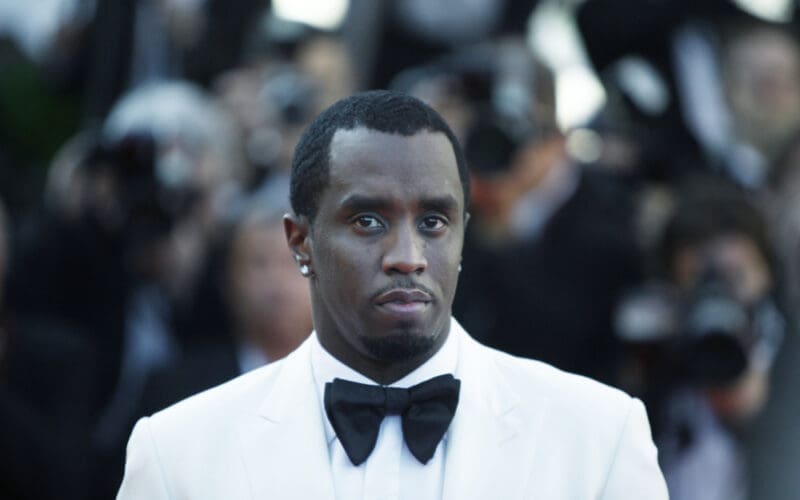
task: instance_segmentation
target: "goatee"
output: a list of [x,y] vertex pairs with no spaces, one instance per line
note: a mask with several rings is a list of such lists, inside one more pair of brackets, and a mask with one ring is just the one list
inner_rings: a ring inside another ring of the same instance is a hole
[[378,338],[370,337],[363,338],[363,344],[367,350],[375,359],[390,363],[395,363],[410,360],[429,352],[436,346],[436,335],[424,335],[414,334],[405,330],[404,332],[392,334]]

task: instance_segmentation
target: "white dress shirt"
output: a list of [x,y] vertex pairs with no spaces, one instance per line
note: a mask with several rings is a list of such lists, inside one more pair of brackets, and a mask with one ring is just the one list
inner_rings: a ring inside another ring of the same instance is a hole
[[[413,456],[403,440],[400,415],[391,415],[384,418],[381,424],[375,448],[366,461],[357,467],[352,464],[339,440],[329,420],[325,419],[325,430],[336,499],[343,500],[440,500],[442,495],[447,438],[447,432],[437,447],[433,456],[424,466]],[[312,335],[311,360],[313,377],[317,388],[319,403],[324,415],[324,398],[325,384],[336,378],[372,385],[376,383],[336,359],[321,346],[314,331]],[[434,356],[418,368],[388,387],[406,388],[443,374],[454,374],[457,365],[458,349],[458,336],[450,334],[444,344]]]

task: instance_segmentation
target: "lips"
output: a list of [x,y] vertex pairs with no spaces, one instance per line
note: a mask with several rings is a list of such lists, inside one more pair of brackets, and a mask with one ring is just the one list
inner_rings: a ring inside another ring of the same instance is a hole
[[377,307],[381,312],[394,320],[407,321],[417,321],[426,313],[432,300],[432,296],[428,293],[419,289],[393,289],[377,296],[375,300]]
[[392,303],[401,304],[428,303],[432,301],[430,294],[419,289],[394,289],[381,294],[375,299],[375,303],[379,305],[384,305]]

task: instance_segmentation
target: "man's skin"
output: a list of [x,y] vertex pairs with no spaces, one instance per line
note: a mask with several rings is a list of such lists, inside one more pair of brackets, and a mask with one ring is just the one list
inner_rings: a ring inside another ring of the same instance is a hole
[[309,266],[314,323],[320,343],[337,359],[380,384],[389,384],[403,377],[428,360],[443,344],[449,332],[451,308],[456,289],[467,215],[464,204],[464,194],[452,145],[443,133],[420,131],[411,136],[379,132],[362,127],[349,130],[339,129],[333,136],[330,147],[329,182],[323,190],[314,219],[286,215],[284,222],[288,242],[298,264]]

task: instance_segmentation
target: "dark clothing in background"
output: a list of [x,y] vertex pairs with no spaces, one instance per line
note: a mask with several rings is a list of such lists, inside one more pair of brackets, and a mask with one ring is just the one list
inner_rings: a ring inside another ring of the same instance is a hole
[[153,374],[147,383],[142,400],[140,416],[150,415],[190,396],[225,382],[241,374],[233,342],[219,343],[199,348],[187,354],[181,362]]
[[[616,117],[606,120],[601,119],[597,126],[630,135],[639,146],[641,157],[637,167],[641,176],[659,181],[674,182],[693,172],[706,170],[708,166],[701,145],[688,128],[681,108],[682,94],[675,76],[674,45],[675,32],[688,20],[696,18],[713,19],[736,12],[727,0],[673,1],[649,0],[591,0],[580,5],[576,12],[576,22],[583,39],[590,61],[610,92],[624,94],[621,100],[628,115],[623,119]],[[625,92],[618,89],[619,82],[612,73],[613,66],[622,59],[630,56],[644,59],[656,70],[669,95],[666,109],[660,113],[652,114],[640,108]]]
[[[130,88],[131,80],[136,78],[131,73],[131,63],[137,49],[135,41],[137,0],[98,0],[95,15],[83,34],[83,45],[73,56],[71,72],[73,85],[82,90],[85,118],[92,120],[102,120],[116,101]],[[270,0],[238,0],[234,5],[224,0],[208,0],[203,8],[207,21],[205,30],[191,48],[176,47],[174,43],[162,50],[169,64],[161,78],[181,77],[209,87],[216,75],[239,64],[250,35],[257,25],[261,13],[269,7]]]
[[613,308],[620,293],[640,277],[639,257],[633,238],[631,222],[633,212],[631,197],[616,179],[604,172],[584,170],[576,191],[554,214],[534,241],[516,243],[501,250],[489,250],[481,247],[473,235],[469,235],[465,244],[462,276],[454,307],[456,317],[483,342],[513,354],[538,359],[566,370],[594,377],[605,382],[614,382],[614,368],[619,346],[612,333],[611,319]]
[[271,0],[237,0],[234,9],[228,0],[208,0],[205,10],[209,21],[206,32],[195,48],[185,54],[184,67],[187,78],[209,88],[217,75],[234,67],[243,62],[243,56],[249,49],[248,44],[253,43],[250,39],[259,28],[262,13],[267,11],[271,4]]
[[[192,395],[221,384],[240,375],[240,370],[232,342],[219,341],[195,348],[184,356],[181,360],[150,375],[133,417],[128,424],[128,430],[125,435],[129,435],[135,423],[139,418],[153,414]],[[103,460],[98,463],[93,499],[113,498],[121,483],[125,462],[125,441],[116,449],[108,451]]]
[[31,500],[85,500],[90,486],[90,470],[92,455],[89,439],[92,419],[90,397],[98,378],[94,353],[87,343],[64,324],[42,320],[24,321],[14,318],[3,327],[8,339],[8,349],[0,363],[0,451],[0,498]]
[[125,305],[129,278],[124,270],[122,242],[99,229],[96,224],[88,220],[76,223],[67,223],[52,216],[37,224],[32,233],[17,242],[10,271],[6,296],[9,305],[19,318],[47,318],[55,324],[70,325],[70,335],[79,336],[97,355],[95,362],[98,377],[91,393],[93,410],[98,412],[116,383],[124,334]]

